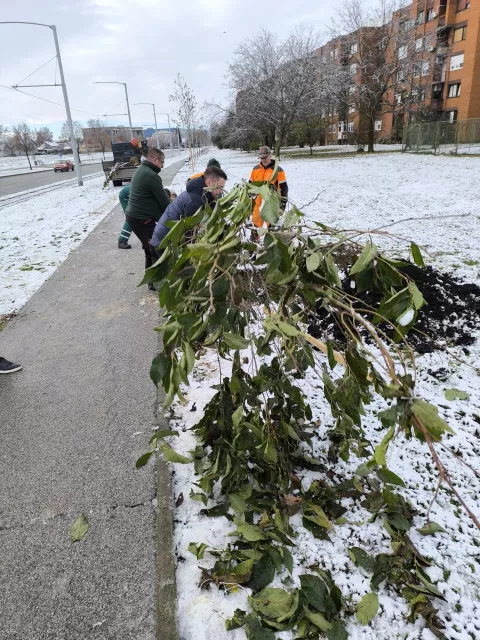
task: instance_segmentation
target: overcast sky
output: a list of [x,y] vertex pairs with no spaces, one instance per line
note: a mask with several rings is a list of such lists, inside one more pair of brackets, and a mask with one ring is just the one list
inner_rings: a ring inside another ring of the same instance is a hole
[[[3,0],[0,20],[41,22],[57,26],[67,86],[73,118],[84,122],[95,115],[125,112],[123,87],[119,85],[93,85],[94,80],[127,82],[133,123],[137,125],[150,125],[154,122],[150,106],[132,106],[136,102],[154,102],[159,112],[172,112],[173,108],[168,99],[176,74],[181,73],[195,93],[199,104],[212,100],[226,100],[224,78],[227,64],[238,44],[263,26],[285,37],[291,29],[302,23],[314,25],[323,34],[340,0],[298,0],[276,3],[254,0],[111,0],[47,0],[22,0],[18,2]],[[41,27],[0,24],[0,85],[55,83],[55,68],[54,60],[22,83],[23,78],[55,55],[52,31]],[[64,108],[16,93],[0,87],[0,124],[11,125],[24,119],[35,127],[47,124],[57,134],[65,117]],[[24,89],[29,92],[58,103],[63,103],[61,87]],[[127,117],[115,116],[110,122],[127,122]],[[158,116],[158,126],[163,125],[162,116]]]

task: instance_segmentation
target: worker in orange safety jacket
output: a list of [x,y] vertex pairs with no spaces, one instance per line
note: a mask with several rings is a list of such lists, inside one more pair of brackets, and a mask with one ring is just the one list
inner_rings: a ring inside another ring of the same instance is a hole
[[[270,148],[266,146],[262,146],[259,150],[259,158],[260,162],[253,169],[250,176],[250,182],[262,182],[269,181],[271,185],[275,187],[280,193],[281,201],[280,208],[285,211],[288,195],[288,187],[284,170],[279,166],[275,179],[272,181],[274,171],[275,163],[272,157],[272,152]],[[256,196],[252,219],[254,225],[258,228],[263,226],[264,222],[261,216],[261,209],[263,200],[260,196]]]

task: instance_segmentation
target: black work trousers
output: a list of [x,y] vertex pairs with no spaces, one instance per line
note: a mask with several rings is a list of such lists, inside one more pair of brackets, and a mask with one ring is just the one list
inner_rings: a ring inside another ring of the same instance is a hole
[[145,269],[148,269],[155,261],[152,255],[153,248],[150,247],[150,241],[153,235],[156,223],[156,221],[152,219],[146,220],[141,220],[127,215],[126,219],[132,230],[142,244],[145,255]]

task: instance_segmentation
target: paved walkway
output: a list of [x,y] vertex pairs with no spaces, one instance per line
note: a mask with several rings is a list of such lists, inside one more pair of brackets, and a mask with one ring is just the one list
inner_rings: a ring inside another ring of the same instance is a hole
[[[0,639],[5,640],[138,640],[174,640],[174,630],[157,634],[157,560],[157,537],[165,534],[156,528],[157,498],[164,518],[168,518],[170,499],[167,486],[157,495],[157,469],[153,463],[137,472],[134,462],[145,450],[155,422],[156,391],[149,379],[149,365],[158,348],[158,337],[153,330],[158,318],[158,300],[144,287],[136,288],[143,274],[143,250],[132,235],[132,251],[119,251],[115,245],[124,218],[118,206],[29,301],[20,314],[0,334],[0,354],[24,364],[24,371],[0,378]],[[166,567],[159,577],[162,617],[174,613],[173,591],[167,547]],[[81,512],[87,515],[90,529],[83,541],[71,543],[70,527]],[[177,162],[162,173],[166,187],[183,162]],[[160,475],[168,482],[168,475],[161,469]]]

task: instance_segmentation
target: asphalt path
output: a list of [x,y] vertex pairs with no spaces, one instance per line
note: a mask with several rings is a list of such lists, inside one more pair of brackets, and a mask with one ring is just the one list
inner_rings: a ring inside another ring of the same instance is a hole
[[[153,427],[169,428],[157,411],[157,391],[149,378],[150,362],[159,349],[158,336],[154,329],[159,321],[158,296],[138,285],[143,276],[144,255],[137,237],[131,237],[132,250],[117,250],[118,235],[125,218],[119,204],[54,273],[12,321],[0,333],[0,354],[23,363],[24,370],[0,379],[0,640],[175,640],[175,599],[170,476],[165,464],[158,469],[151,461],[144,469],[135,469],[135,460],[147,450]],[[80,542],[71,542],[70,528],[81,512],[89,519],[88,532]],[[162,171],[163,185],[168,186],[184,161],[179,161]]]
[[[66,180],[70,180],[76,177],[76,172],[69,171],[67,172],[59,172],[55,173],[53,169],[47,171],[27,173],[14,176],[8,176],[0,177],[0,196],[12,194],[30,189],[47,185]],[[82,165],[82,175],[85,176],[102,171],[102,164],[100,162],[87,165]]]

